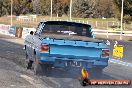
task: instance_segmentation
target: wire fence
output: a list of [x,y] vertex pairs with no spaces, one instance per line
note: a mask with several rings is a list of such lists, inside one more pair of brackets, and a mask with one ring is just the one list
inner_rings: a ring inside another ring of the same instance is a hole
[[[59,18],[53,17],[54,18],[46,17],[34,17],[36,18],[26,16],[22,16],[22,18],[17,17],[13,17],[13,25],[20,27],[31,27],[36,28],[40,21],[69,21],[83,23],[92,25],[93,29],[97,29],[106,30],[112,26],[120,27],[120,22],[118,21],[112,21],[102,20],[104,21],[100,20],[94,20],[80,19],[76,19],[72,18],[74,19]],[[11,20],[10,17],[5,17],[7,16],[0,18],[0,23],[3,24],[10,24]],[[123,26],[123,30],[131,30],[132,28],[132,23],[130,24],[125,24],[124,22]]]
[[[37,17],[33,18],[27,17],[26,16],[22,18],[14,17],[13,18],[13,25],[17,27],[21,27],[24,28],[22,27],[32,28],[36,28],[38,26],[39,22],[46,21],[66,21],[75,22],[88,24],[92,25],[93,30],[96,36],[99,37],[105,38],[120,39],[120,35],[121,36],[126,40],[132,40],[132,32],[130,32],[132,28],[132,23],[130,24],[123,24],[123,34],[121,34],[120,26],[120,22],[118,21],[101,20],[94,20],[80,19],[76,19],[60,18],[52,17],[54,18],[46,17]],[[11,21],[10,17],[1,17],[0,20],[0,24],[6,24],[10,25]],[[118,27],[118,29],[117,27],[114,31],[113,29],[115,29],[111,27],[116,27],[114,26]]]

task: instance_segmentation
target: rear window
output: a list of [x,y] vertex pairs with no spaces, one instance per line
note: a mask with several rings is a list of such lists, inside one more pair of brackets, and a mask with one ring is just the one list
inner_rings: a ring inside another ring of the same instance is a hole
[[46,24],[43,28],[41,33],[42,35],[46,33],[47,34],[54,34],[63,35],[67,35],[71,36],[69,35],[76,36],[83,36],[92,37],[92,34],[90,30],[90,27],[81,26],[79,25],[80,26],[75,25],[71,25],[59,24]]

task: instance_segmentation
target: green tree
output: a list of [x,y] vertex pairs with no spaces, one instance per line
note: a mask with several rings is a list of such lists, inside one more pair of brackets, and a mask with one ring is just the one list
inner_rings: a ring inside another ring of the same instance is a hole
[[73,5],[73,15],[77,17],[85,17],[83,18],[91,17],[95,17],[96,13],[95,12],[95,8],[96,4],[94,0],[74,0]]
[[[124,15],[124,22],[130,23],[128,22],[132,21],[132,0],[124,0],[124,7],[123,5],[124,9],[123,8],[124,14],[123,12]],[[115,17],[117,17],[120,21],[120,15],[121,17],[120,13],[121,14],[122,0],[113,0],[114,7],[115,7],[114,11]]]
[[0,16],[2,16],[2,8],[3,2],[4,1],[0,0]]
[[69,8],[70,2],[70,0],[59,0],[60,4],[59,6],[63,9],[61,9],[62,15],[65,14],[63,15],[68,15]]
[[30,12],[31,13],[30,11],[32,11],[32,7],[33,9],[32,4],[32,3],[27,0],[13,0],[13,9],[14,15],[15,13],[18,17],[20,14],[25,14]]
[[[53,0],[52,4],[53,2],[53,15],[57,16],[55,15],[59,14],[57,15],[61,16],[64,14],[67,15],[68,14],[69,6],[70,3],[68,2],[71,0]],[[40,0],[41,9],[41,13],[44,15],[50,15],[51,6],[51,2],[48,0]]]
[[96,10],[95,10],[97,15],[95,16],[99,18],[106,17],[104,18],[109,18],[113,16],[112,2],[112,0],[97,0],[96,3],[96,8],[95,6]]
[[[33,3],[27,0],[13,0],[13,14],[18,16],[19,15],[21,14],[32,13],[33,9],[32,4]],[[11,12],[11,0],[3,0],[2,3],[2,14],[5,15],[9,15]]]
[[9,15],[10,13],[10,5],[11,1],[9,0],[3,0],[2,7],[2,15]]
[[[32,0],[33,6],[33,13],[36,14],[40,14],[41,12],[41,4],[40,3],[42,3],[42,5],[44,5],[43,2],[40,2],[40,0]],[[46,0],[41,0],[44,1]]]
[[48,0],[40,0],[41,13],[43,15],[50,15],[50,8],[51,4],[50,6],[50,1]]

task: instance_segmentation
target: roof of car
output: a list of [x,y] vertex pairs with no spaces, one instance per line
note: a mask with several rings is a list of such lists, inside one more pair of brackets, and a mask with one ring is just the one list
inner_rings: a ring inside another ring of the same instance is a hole
[[71,26],[71,25],[80,26],[90,26],[92,25],[81,23],[75,22],[63,21],[47,21],[43,23],[48,24],[65,24]]

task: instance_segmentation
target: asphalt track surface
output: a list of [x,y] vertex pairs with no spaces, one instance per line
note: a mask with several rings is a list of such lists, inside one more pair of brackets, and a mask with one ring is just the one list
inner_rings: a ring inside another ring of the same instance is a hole
[[[79,83],[78,78],[76,75],[76,73],[80,73],[73,69],[69,71],[68,71],[61,69],[52,69],[52,71],[47,75],[38,76],[34,75],[32,70],[26,70],[26,68],[24,68],[24,65],[25,53],[23,49],[23,41],[22,39],[18,39],[16,38],[3,35],[0,34],[0,88],[47,88],[83,88]],[[92,78],[94,79],[127,79],[132,80],[132,67],[127,66],[115,63],[109,62],[109,66],[104,69],[102,75],[95,77]],[[120,43],[125,45],[126,50],[124,53],[126,54],[122,60],[128,62],[132,62],[131,58],[132,54],[131,55],[132,47],[131,49],[132,42],[122,42],[122,41],[118,43]],[[132,85],[128,86],[91,86],[83,87],[86,88],[132,88]],[[112,48],[112,43],[110,47]],[[113,59],[112,55],[111,58]],[[114,43],[114,42],[115,41],[111,42]]]

